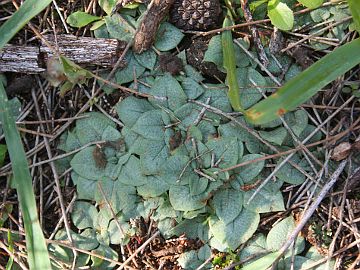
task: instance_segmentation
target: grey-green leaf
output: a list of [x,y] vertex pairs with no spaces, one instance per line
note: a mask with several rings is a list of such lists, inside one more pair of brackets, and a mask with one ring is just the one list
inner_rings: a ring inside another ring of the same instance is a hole
[[232,251],[239,247],[239,245],[245,242],[253,235],[257,228],[260,220],[259,214],[248,210],[243,208],[241,212],[233,221],[228,224],[226,224],[222,221],[214,217],[210,219],[209,224],[211,232],[214,236],[219,242],[228,246]]
[[147,139],[151,140],[155,140],[159,141],[164,139],[164,124],[162,118],[162,112],[159,110],[152,110],[144,113],[140,116],[134,125],[133,124],[132,131],[133,131]]
[[115,106],[116,111],[120,119],[124,124],[126,126],[130,128],[134,125],[140,116],[145,112],[152,110],[154,110],[154,108],[148,101],[144,99],[140,99],[132,96],[126,98],[119,103]]
[[123,69],[119,70],[115,73],[116,82],[119,84],[124,84],[130,82],[131,82],[136,78],[140,77],[144,72],[145,71],[145,67],[139,64],[134,55],[132,52],[128,52],[125,58],[127,65]]
[[[278,251],[287,240],[288,236],[290,236],[290,235],[295,227],[295,223],[294,219],[291,215],[275,225],[270,231],[267,236],[266,243],[267,241],[267,248],[270,250],[274,251]],[[304,248],[304,239],[302,236],[298,236],[295,247],[295,254],[297,254],[301,253]]]
[[92,142],[101,140],[101,137],[104,130],[109,126],[115,128],[115,123],[113,122],[108,118],[102,114],[97,112],[92,112],[90,113],[86,113],[87,118],[79,119],[76,123],[76,134],[79,141],[82,145]]
[[132,155],[129,159],[127,163],[123,166],[119,176],[118,181],[127,185],[134,186],[138,186],[146,184],[148,180],[145,176],[141,174],[140,169],[140,160],[134,156]]
[[175,48],[180,42],[184,36],[184,35],[181,31],[171,24],[166,22],[165,22],[160,25],[160,26],[157,32],[156,39],[154,44],[157,49],[161,51],[167,51]]
[[105,17],[105,21],[106,23],[107,29],[112,38],[114,38],[125,41],[130,42],[133,36],[134,30],[128,22],[118,14],[114,14],[114,15]]
[[244,207],[252,211],[259,213],[266,213],[270,212],[283,211],[285,210],[282,193],[279,191],[271,191],[265,188],[264,188],[259,192],[256,195],[248,205],[247,203],[251,196],[254,194],[255,190],[248,191],[244,193]]
[[178,81],[172,76],[167,72],[165,75],[156,79],[154,85],[152,86],[150,94],[151,94],[157,97],[153,98],[149,98],[151,103],[156,104],[163,106],[172,110],[179,108],[186,103],[187,97],[184,91]]
[[232,222],[240,213],[242,209],[243,197],[241,191],[230,188],[225,188],[227,189],[222,189],[216,192],[213,198],[212,202],[214,206],[217,217],[225,224]]
[[192,196],[190,195],[190,191],[188,186],[171,186],[169,192],[169,196],[171,205],[172,205],[175,210],[184,211],[189,211],[199,209],[206,205],[206,202],[202,202],[201,200],[196,199]]
[[73,209],[71,213],[72,220],[74,224],[78,229],[93,228],[95,224],[94,224],[98,213],[97,209],[91,204],[87,202],[81,201],[77,201],[74,205]]
[[222,137],[218,138],[215,138],[208,141],[206,145],[212,152],[215,156],[215,163],[218,163],[218,168],[226,168],[235,165],[237,162],[239,157],[242,157],[243,151],[242,143],[238,141],[236,137]]
[[[264,167],[265,163],[265,161],[261,160],[263,161],[254,162],[239,168],[239,172],[237,177],[240,181],[240,179],[245,183],[251,183],[254,178],[261,172]],[[263,157],[263,155],[257,154],[247,154],[249,155],[244,155],[242,159],[238,161],[241,163],[253,160],[259,158]]]

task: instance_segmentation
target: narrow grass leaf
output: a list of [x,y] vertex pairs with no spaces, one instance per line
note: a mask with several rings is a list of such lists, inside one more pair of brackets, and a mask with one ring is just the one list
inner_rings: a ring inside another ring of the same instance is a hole
[[48,6],[53,0],[26,0],[21,6],[0,28],[0,51],[8,41],[10,41],[13,36],[28,22],[35,16]]
[[309,99],[325,86],[355,66],[360,63],[360,38],[358,38],[340,47],[322,58],[300,74],[289,81],[276,92],[264,100],[263,100],[246,111],[246,117],[252,124],[263,124],[271,121],[291,110],[292,110]]
[[360,1],[358,0],[348,0],[349,7],[355,24],[356,29],[360,34]]
[[[12,235],[10,231],[8,231],[7,235],[7,239],[9,247],[9,251],[12,252],[14,252],[14,242],[12,238]],[[8,260],[7,265],[6,263],[6,268],[4,269],[9,270],[11,270],[12,269],[14,260],[13,257],[10,257]]]
[[[239,111],[243,111],[240,100],[239,93],[239,87],[237,78],[236,73],[235,55],[233,42],[232,35],[231,31],[224,31],[221,36],[223,52],[223,65],[227,72],[227,78],[226,76],[227,83],[229,88],[228,97],[232,106],[234,110]],[[224,20],[223,27],[231,26],[232,24],[229,14]]]
[[0,166],[2,166],[6,156],[7,150],[7,149],[6,145],[2,145],[1,143],[0,148]]
[[45,240],[38,218],[36,204],[32,186],[32,180],[29,171],[24,149],[21,142],[20,135],[18,131],[14,120],[10,112],[9,102],[8,101],[3,84],[0,81],[0,119],[4,133],[12,165],[12,170],[19,200],[24,222],[28,261],[31,270],[32,269],[51,270],[50,261]]

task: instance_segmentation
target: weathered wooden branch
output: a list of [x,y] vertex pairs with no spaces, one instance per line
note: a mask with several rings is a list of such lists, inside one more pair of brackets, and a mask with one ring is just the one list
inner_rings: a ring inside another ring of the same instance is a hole
[[153,0],[150,5],[145,16],[140,24],[139,28],[136,33],[134,39],[133,51],[137,53],[141,53],[149,49],[155,40],[156,33],[160,24],[160,23],[167,14],[170,8],[174,2],[174,0]]
[[[58,35],[56,41],[54,35],[47,35],[45,38],[49,44],[60,52],[60,53],[81,66],[94,66],[111,67],[116,61],[126,46],[126,42],[119,41],[114,39],[95,38],[87,37],[77,37],[70,35]],[[44,44],[42,44],[38,47],[30,46],[6,45],[0,52],[0,72],[9,72],[26,73],[31,74],[44,72],[46,68],[46,63],[48,58],[54,55],[53,51]]]

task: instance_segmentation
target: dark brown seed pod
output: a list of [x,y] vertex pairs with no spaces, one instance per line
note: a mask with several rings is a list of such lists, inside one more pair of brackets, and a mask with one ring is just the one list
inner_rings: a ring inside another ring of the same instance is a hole
[[173,5],[170,11],[170,22],[177,26],[179,28],[185,30],[197,30],[202,31],[212,29],[218,26],[221,10],[220,4],[219,0],[175,0]]
[[107,164],[107,160],[102,148],[101,145],[97,144],[93,150],[92,154],[95,162],[96,167],[99,169],[103,169],[105,168]]
[[183,64],[181,59],[176,56],[171,55],[173,54],[166,53],[159,56],[159,63],[160,69],[164,72],[168,72],[173,75],[178,75],[184,69]]
[[193,40],[192,44],[190,46],[186,51],[186,57],[189,64],[197,69],[204,75],[211,78],[216,78],[220,80],[225,80],[226,74],[220,71],[214,63],[210,62],[205,62],[203,61],[205,54],[206,50],[208,49],[208,45],[211,37],[207,36],[203,37],[199,37]]

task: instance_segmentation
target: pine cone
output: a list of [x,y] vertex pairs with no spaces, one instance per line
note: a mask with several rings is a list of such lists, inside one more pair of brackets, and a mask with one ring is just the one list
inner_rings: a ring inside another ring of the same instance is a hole
[[221,9],[219,0],[175,0],[174,4],[170,11],[170,21],[179,28],[185,30],[208,30],[213,28],[217,26],[219,22],[219,18],[221,13]]

